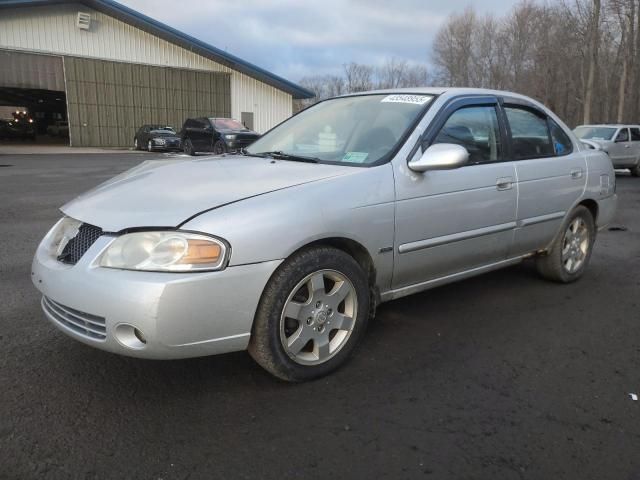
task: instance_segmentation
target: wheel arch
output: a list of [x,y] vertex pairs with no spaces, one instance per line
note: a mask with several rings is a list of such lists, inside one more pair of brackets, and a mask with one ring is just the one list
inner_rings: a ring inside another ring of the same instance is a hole
[[299,247],[286,257],[288,258],[303,250],[315,247],[328,246],[342,251],[352,257],[360,266],[366,274],[369,287],[371,293],[370,310],[371,316],[374,316],[377,306],[380,302],[380,291],[377,282],[377,271],[375,263],[370,253],[364,245],[357,241],[346,237],[333,236],[313,240]]
[[595,224],[597,225],[599,206],[598,204],[595,200],[588,198],[580,201],[576,206],[583,206],[587,208],[590,212],[592,215]]

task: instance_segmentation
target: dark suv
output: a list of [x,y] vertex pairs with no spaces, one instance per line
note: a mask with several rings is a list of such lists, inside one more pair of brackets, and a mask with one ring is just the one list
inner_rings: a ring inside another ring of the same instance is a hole
[[259,134],[246,128],[239,122],[235,120],[227,118],[210,118],[202,117],[200,118],[190,118],[185,121],[181,133],[182,144],[185,153],[194,155],[198,152],[212,152],[215,154],[222,154],[227,152],[239,150],[249,145],[259,138]]

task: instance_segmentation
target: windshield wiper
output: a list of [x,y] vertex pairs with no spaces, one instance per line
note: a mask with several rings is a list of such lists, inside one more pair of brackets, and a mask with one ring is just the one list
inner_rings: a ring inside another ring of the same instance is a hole
[[284,152],[280,151],[269,151],[267,152],[262,152],[251,154],[250,155],[261,157],[268,157],[276,159],[285,160],[304,162],[311,163],[318,163],[320,159],[317,158],[301,156],[288,154]]

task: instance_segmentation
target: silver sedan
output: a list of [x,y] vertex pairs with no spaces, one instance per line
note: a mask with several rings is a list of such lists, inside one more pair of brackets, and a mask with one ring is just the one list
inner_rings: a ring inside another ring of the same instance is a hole
[[414,89],[362,93],[322,101],[277,126],[239,155],[147,162],[95,188],[62,207],[63,217],[42,240],[33,261],[32,280],[42,294],[42,306],[47,318],[64,333],[88,345],[124,355],[160,359],[201,356],[247,349],[258,363],[280,379],[302,381],[322,376],[338,367],[353,353],[379,303],[534,258],[543,277],[562,283],[572,282],[584,275],[598,230],[611,221],[616,205],[614,169],[606,153],[584,147],[558,117],[534,100],[513,93],[466,89]]

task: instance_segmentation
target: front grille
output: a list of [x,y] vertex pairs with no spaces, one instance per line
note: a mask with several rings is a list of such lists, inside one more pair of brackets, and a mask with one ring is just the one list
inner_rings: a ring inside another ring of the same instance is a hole
[[56,321],[67,328],[84,337],[94,340],[104,340],[106,337],[106,322],[105,318],[82,312],[62,305],[43,295],[42,302],[43,310],[49,314]]
[[69,240],[65,246],[62,252],[58,257],[58,261],[67,264],[75,265],[86,252],[103,233],[101,228],[85,223],[80,226],[77,235]]

